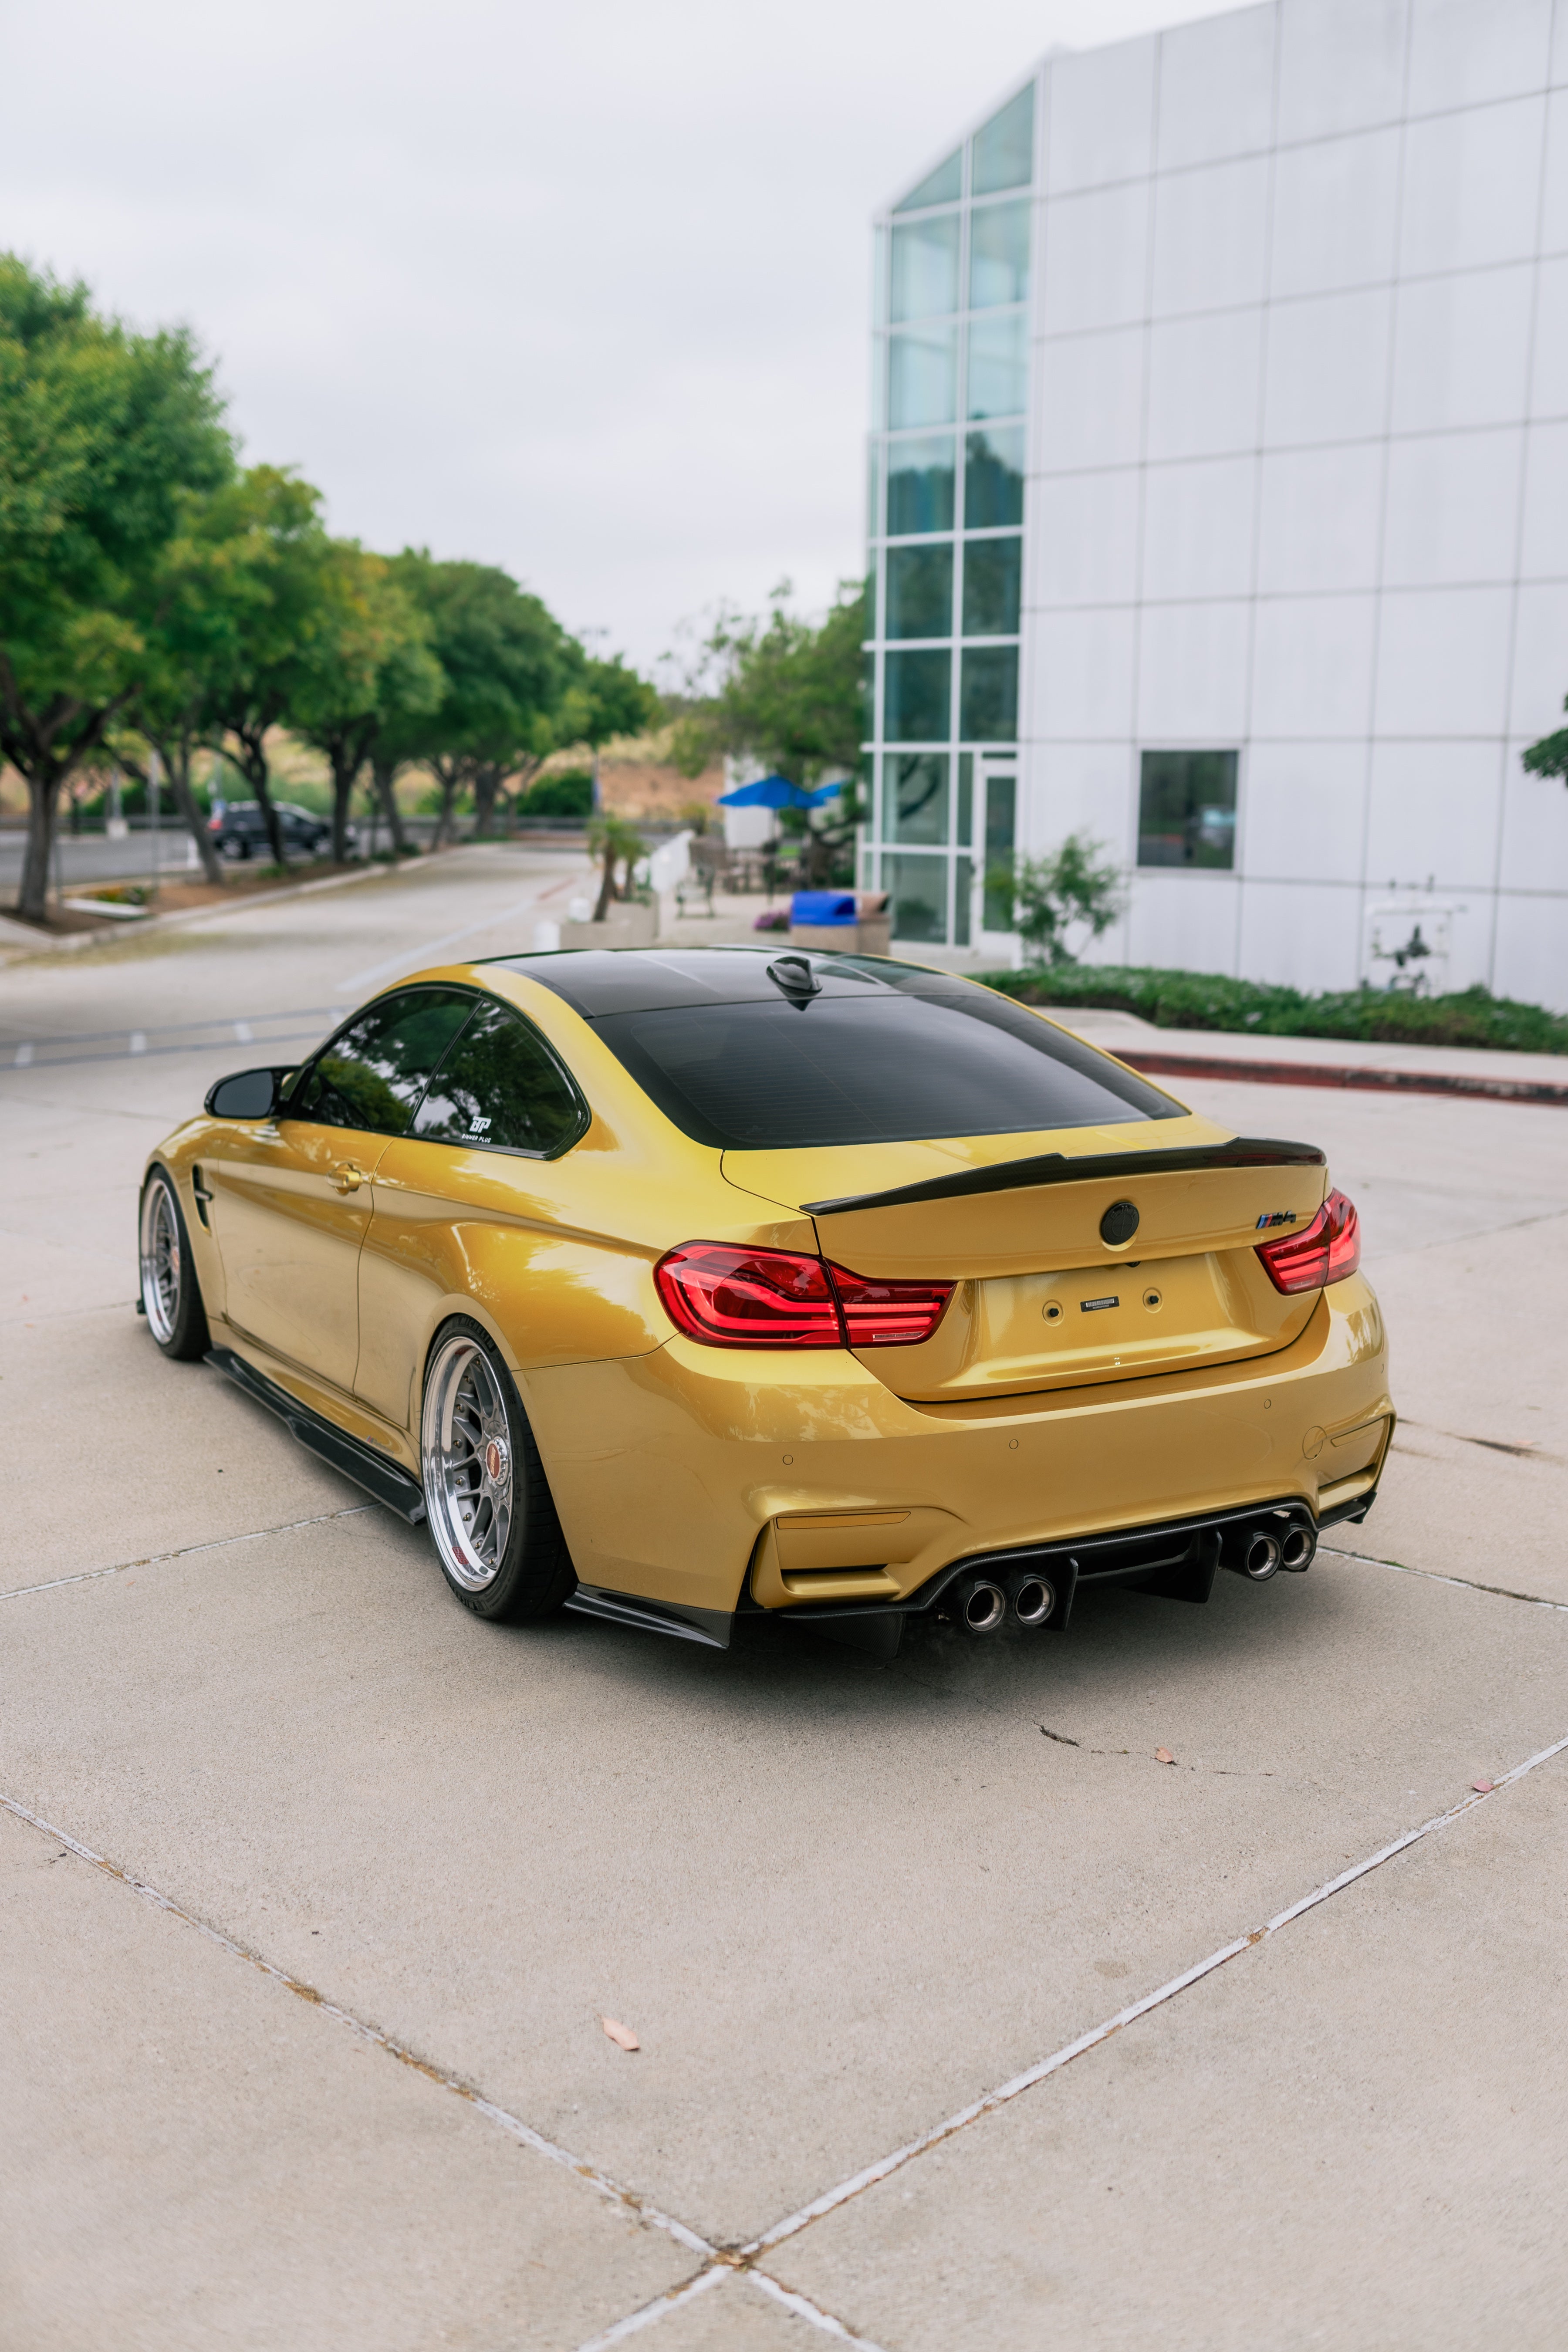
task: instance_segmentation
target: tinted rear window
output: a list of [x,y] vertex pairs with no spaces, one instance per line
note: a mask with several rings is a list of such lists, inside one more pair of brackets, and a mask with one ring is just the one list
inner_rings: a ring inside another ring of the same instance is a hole
[[783,1000],[608,1013],[594,1023],[596,1032],[668,1117],[697,1141],[721,1148],[768,1149],[896,1141],[1135,1122],[1185,1115],[1170,1098],[1000,996],[969,988],[950,995],[823,994],[800,1008]]

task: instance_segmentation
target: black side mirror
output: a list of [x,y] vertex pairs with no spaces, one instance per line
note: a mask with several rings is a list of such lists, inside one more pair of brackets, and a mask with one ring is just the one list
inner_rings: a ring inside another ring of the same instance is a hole
[[293,1074],[293,1066],[251,1069],[219,1079],[208,1092],[204,1105],[207,1116],[236,1120],[258,1120],[270,1118],[281,1105],[286,1091],[285,1083]]

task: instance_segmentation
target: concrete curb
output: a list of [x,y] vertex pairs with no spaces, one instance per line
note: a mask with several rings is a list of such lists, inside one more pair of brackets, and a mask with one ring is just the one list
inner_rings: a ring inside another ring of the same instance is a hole
[[1239,1055],[1163,1053],[1136,1045],[1122,1049],[1108,1042],[1105,1048],[1133,1068],[1149,1075],[1216,1078],[1256,1083],[1524,1101],[1568,1107],[1568,1083],[1444,1071],[1416,1070],[1354,1065],[1271,1060]]

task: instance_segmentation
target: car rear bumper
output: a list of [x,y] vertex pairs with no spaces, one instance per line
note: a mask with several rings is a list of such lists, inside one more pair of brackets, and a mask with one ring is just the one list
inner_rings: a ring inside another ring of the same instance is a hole
[[1325,1291],[1301,1336],[1276,1354],[1212,1370],[955,1405],[917,1405],[899,1398],[857,1360],[837,1351],[798,1355],[713,1349],[680,1339],[639,1358],[519,1373],[579,1578],[589,1587],[706,1612],[904,1609],[924,1606],[945,1575],[979,1557],[1127,1539],[1275,1507],[1298,1510],[1315,1524],[1363,1510],[1375,1486],[1394,1424],[1383,1322],[1370,1286],[1359,1276]]

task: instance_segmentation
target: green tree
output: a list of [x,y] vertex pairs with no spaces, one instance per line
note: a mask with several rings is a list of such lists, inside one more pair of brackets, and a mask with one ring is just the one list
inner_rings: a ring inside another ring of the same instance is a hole
[[[601,883],[593,919],[599,923],[605,919],[613,898],[630,896],[633,869],[647,854],[645,843],[635,828],[617,814],[602,812],[595,816],[588,829],[587,843],[590,854],[602,859]],[[616,866],[625,866],[625,887],[616,887]]]
[[1089,938],[1100,938],[1121,913],[1120,870],[1113,861],[1096,864],[1096,854],[1106,845],[1071,834],[1049,857],[1019,860],[1014,868],[1001,867],[986,878],[997,891],[1013,890],[1016,925],[1030,963],[1060,968],[1077,961],[1068,945],[1067,933],[1072,926],[1085,925]]
[[347,833],[353,787],[366,763],[373,761],[384,734],[395,743],[401,730],[427,718],[441,703],[446,679],[429,646],[430,625],[384,558],[365,552],[356,542],[332,541],[323,568],[323,623],[314,643],[308,676],[300,686],[293,714],[296,733],[328,757],[333,782],[332,855],[341,864],[347,856]]
[[585,747],[596,756],[605,742],[643,733],[658,717],[660,698],[656,688],[626,665],[623,656],[591,657],[573,640],[570,681],[554,721],[558,750]]
[[60,790],[74,770],[98,751],[136,693],[145,672],[149,633],[156,618],[162,558],[176,530],[182,491],[214,489],[232,475],[235,457],[210,376],[184,330],[142,336],[91,312],[84,285],[65,286],[11,255],[0,255],[0,750],[27,782],[28,828],[17,912],[42,920]]
[[[1562,729],[1530,746],[1522,754],[1522,764],[1527,772],[1545,776],[1554,776],[1568,782],[1568,729]],[[1563,708],[1568,711],[1568,699]]]

